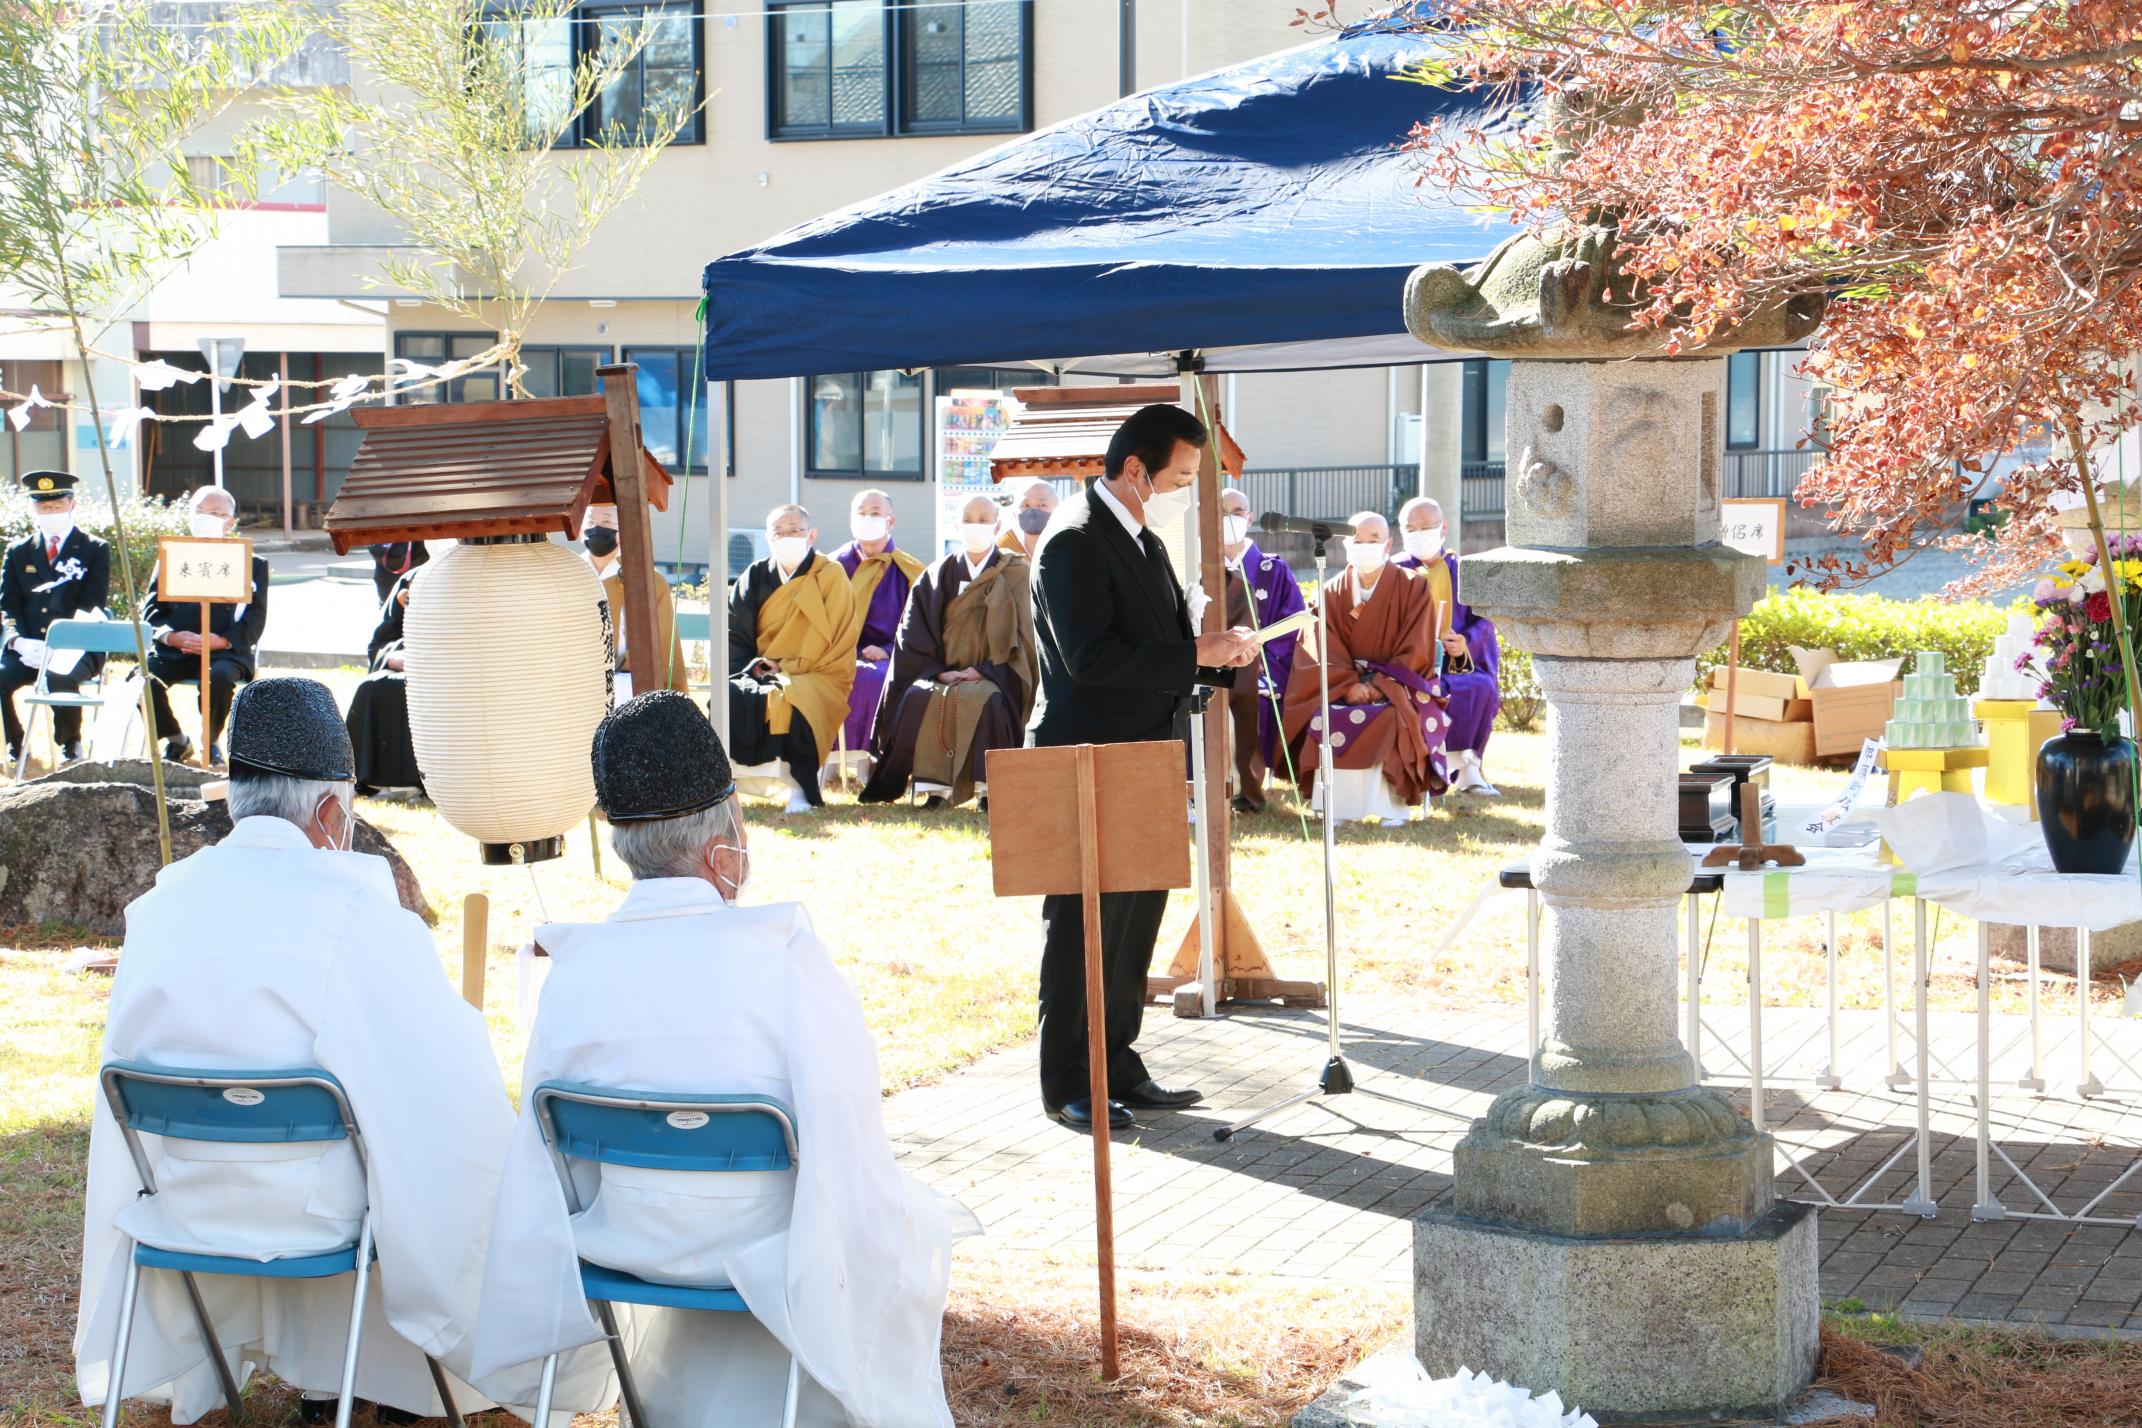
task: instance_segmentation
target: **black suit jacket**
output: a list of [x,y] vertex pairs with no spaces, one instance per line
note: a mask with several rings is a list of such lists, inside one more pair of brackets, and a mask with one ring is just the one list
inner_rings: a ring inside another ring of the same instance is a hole
[[1163,549],[1147,552],[1087,483],[1087,489],[1062,503],[1037,551],[1034,599],[1039,655],[1039,692],[1029,731],[1035,746],[1147,741],[1184,737],[1182,714],[1196,684],[1232,687],[1235,670],[1200,668],[1184,592]]
[[[233,661],[240,665],[248,681],[255,673],[257,647],[265,624],[270,581],[268,560],[256,555],[251,562],[251,598],[245,605],[217,604],[209,606],[209,632],[230,640],[230,649],[216,652],[213,658]],[[164,633],[172,631],[201,632],[201,606],[195,602],[163,602],[153,575],[142,615],[159,644],[159,652],[178,658],[178,652],[161,643]]]
[[[60,545],[57,563],[47,559],[44,537],[36,532],[8,546],[0,566],[0,615],[5,617],[7,637],[44,638],[53,622],[105,607],[109,594],[110,546],[76,526]],[[76,668],[77,678],[92,678],[102,666],[103,656],[87,656]]]

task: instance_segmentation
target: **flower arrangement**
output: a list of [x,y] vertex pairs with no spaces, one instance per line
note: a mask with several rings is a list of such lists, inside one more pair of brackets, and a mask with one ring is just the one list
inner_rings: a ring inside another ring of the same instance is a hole
[[[2034,642],[2044,652],[2041,694],[2063,715],[2063,730],[2095,730],[2109,739],[2119,736],[2118,713],[2127,703],[2126,671],[2113,621],[2113,599],[2119,598],[2127,627],[2132,631],[2142,619],[2142,535],[2108,537],[2111,571],[2109,580],[2095,551],[2060,564],[2057,575],[2039,581],[2031,596],[2041,616]],[[2028,668],[2031,658],[2018,659],[2018,670]]]

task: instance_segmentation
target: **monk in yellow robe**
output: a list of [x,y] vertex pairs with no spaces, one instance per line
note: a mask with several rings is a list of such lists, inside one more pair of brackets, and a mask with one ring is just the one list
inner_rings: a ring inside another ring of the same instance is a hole
[[1331,730],[1324,729],[1316,639],[1298,639],[1284,698],[1284,728],[1303,793],[1312,794],[1327,742],[1336,773],[1320,792],[1340,822],[1368,817],[1392,827],[1411,817],[1425,795],[1441,794],[1447,785],[1443,746],[1448,726],[1448,692],[1439,675],[1436,601],[1426,578],[1389,562],[1389,523],[1379,514],[1365,511],[1352,518],[1353,536],[1346,543],[1347,565],[1327,590],[1329,647],[1321,653],[1329,684]]
[[767,528],[771,556],[750,566],[731,588],[729,609],[728,691],[731,751],[741,777],[762,766],[785,766],[791,813],[823,806],[817,773],[846,719],[863,614],[845,570],[813,549],[818,535],[805,508],[785,504],[769,513]]
[[[851,756],[868,752],[894,644],[911,588],[927,566],[920,558],[894,545],[894,515],[889,494],[870,488],[857,494],[850,506],[850,541],[835,551],[830,558],[847,572],[863,617],[855,663],[855,676],[844,726],[845,748]],[[827,774],[838,773],[829,763]]]

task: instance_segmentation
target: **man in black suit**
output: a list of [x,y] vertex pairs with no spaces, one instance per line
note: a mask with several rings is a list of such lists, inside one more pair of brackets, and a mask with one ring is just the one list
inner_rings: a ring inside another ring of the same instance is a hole
[[[15,707],[17,691],[34,685],[46,656],[42,642],[53,622],[103,608],[108,597],[110,547],[82,530],[74,522],[76,477],[69,473],[45,470],[28,472],[21,480],[30,500],[35,529],[28,536],[8,546],[0,566],[0,614],[8,625],[4,653],[0,653],[0,722],[4,727],[9,767],[19,766],[26,732]],[[54,734],[63,762],[81,759],[81,709],[56,706],[53,711]],[[46,687],[53,693],[76,693],[82,681],[95,678],[104,663],[101,654],[82,657],[68,673],[49,672]]]
[[[1037,546],[1034,599],[1039,655],[1039,693],[1029,732],[1035,747],[1178,739],[1186,736],[1184,714],[1196,684],[1231,687],[1235,671],[1256,659],[1258,647],[1245,629],[1195,635],[1182,588],[1150,523],[1179,521],[1190,500],[1207,434],[1200,420],[1177,406],[1163,404],[1144,407],[1122,424],[1105,454],[1104,476],[1061,504]],[[1163,891],[1102,894],[1100,906],[1111,1127],[1134,1125],[1130,1107],[1181,1108],[1202,1099],[1199,1092],[1155,1083],[1133,1047],[1142,1020],[1147,975],[1168,895]],[[1090,1131],[1092,1122],[1084,997],[1084,935],[1081,897],[1064,894],[1043,899],[1045,941],[1040,978],[1040,1076],[1044,1107],[1057,1120]]]
[[[168,685],[200,681],[203,642],[209,650],[210,705],[208,737],[211,763],[220,767],[224,761],[218,739],[237,685],[254,678],[257,646],[266,620],[270,568],[265,558],[255,556],[251,563],[251,595],[246,604],[210,604],[207,631],[202,631],[202,605],[186,601],[164,602],[152,577],[143,615],[153,641],[147,668],[155,726],[166,734],[165,758],[184,762],[192,750],[192,740],[179,731],[168,697]],[[203,539],[229,537],[236,524],[236,503],[228,491],[213,486],[197,489],[189,501],[191,535]]]

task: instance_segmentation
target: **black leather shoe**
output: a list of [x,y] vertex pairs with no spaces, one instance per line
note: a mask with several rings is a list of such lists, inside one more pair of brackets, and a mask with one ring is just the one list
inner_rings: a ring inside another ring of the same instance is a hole
[[1203,1100],[1202,1092],[1191,1088],[1169,1088],[1149,1079],[1138,1086],[1118,1092],[1121,1101],[1128,1106],[1150,1109],[1177,1109],[1191,1106]]
[[1237,794],[1230,799],[1231,808],[1235,813],[1248,815],[1261,813],[1265,811],[1265,804],[1261,802],[1254,802],[1245,796]]
[[[1090,1097],[1082,1097],[1058,1106],[1045,1106],[1050,1117],[1076,1130],[1090,1133],[1092,1126]],[[1135,1118],[1126,1106],[1111,1098],[1109,1104],[1110,1130],[1115,1131],[1126,1130],[1136,1126]]]
[[168,739],[164,747],[165,761],[183,763],[190,757],[193,747],[191,739],[187,737],[177,737]]

